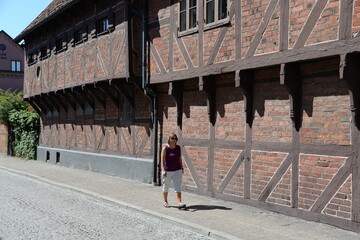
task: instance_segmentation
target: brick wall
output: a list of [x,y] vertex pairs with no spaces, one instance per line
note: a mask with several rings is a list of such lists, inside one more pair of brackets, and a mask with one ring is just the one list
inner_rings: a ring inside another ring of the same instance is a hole
[[8,137],[7,133],[8,135],[7,127],[4,125],[0,125],[0,153],[7,153],[7,147]]

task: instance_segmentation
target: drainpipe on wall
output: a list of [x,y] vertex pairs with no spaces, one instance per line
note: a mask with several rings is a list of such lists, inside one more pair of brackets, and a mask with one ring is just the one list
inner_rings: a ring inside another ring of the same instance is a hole
[[152,109],[153,129],[153,185],[159,187],[160,183],[157,176],[158,175],[157,152],[157,146],[158,148],[157,141],[158,129],[157,106],[157,95],[155,91],[148,86],[147,62],[147,54],[146,56],[147,50],[147,28],[148,6],[148,0],[142,0],[143,9],[142,20],[142,87],[146,95],[152,102]]

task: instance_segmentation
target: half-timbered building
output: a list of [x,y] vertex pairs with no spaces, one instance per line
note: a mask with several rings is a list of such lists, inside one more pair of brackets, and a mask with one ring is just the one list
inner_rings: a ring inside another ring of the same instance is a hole
[[[166,0],[110,1],[53,1],[51,10],[20,35],[26,43],[28,65],[25,71],[25,96],[42,114],[42,130],[39,158],[73,164],[92,170],[101,166],[111,167],[109,172],[133,171],[135,163],[150,169],[154,183],[158,181],[157,172],[150,165],[157,165],[160,148],[172,131],[178,134],[186,169],[183,180],[185,190],[233,201],[315,221],[319,221],[355,231],[360,231],[360,105],[360,69],[357,65],[360,61],[360,0]],[[100,32],[102,18],[112,19],[106,32]]]

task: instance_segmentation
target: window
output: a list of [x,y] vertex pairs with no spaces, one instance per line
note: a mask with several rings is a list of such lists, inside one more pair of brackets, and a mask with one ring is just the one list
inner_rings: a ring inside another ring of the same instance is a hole
[[66,43],[67,45],[66,38],[64,37],[57,39],[55,45],[55,49],[56,53],[59,53],[65,50],[66,50],[66,46],[67,48]]
[[20,72],[21,70],[21,61],[11,61],[11,65],[12,71],[16,72]]
[[76,31],[75,30],[74,36],[74,40],[75,44],[80,43],[81,43],[87,40],[87,33],[86,28],[82,28],[80,29]]
[[197,27],[197,0],[180,0],[179,17],[179,32],[183,32]]
[[108,18],[104,18],[104,19],[99,20],[98,27],[98,33],[101,33],[109,30],[109,22]]
[[205,0],[205,24],[215,24],[219,22],[224,22],[221,20],[227,20],[228,16],[228,0]]

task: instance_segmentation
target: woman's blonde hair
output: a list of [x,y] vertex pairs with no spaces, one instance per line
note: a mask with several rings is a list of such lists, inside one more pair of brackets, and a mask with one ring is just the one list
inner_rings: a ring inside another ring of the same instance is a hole
[[176,142],[178,139],[178,138],[176,134],[175,133],[171,133],[168,138],[168,144],[170,144],[170,139],[172,138],[176,138]]

